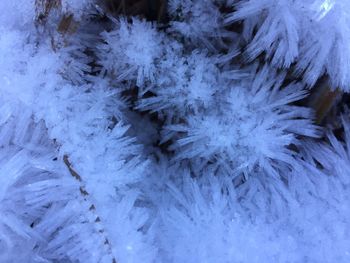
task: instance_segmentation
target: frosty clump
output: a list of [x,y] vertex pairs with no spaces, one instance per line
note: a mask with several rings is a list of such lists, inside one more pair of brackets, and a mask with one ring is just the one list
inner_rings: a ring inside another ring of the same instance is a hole
[[83,1],[61,0],[2,0],[0,6],[0,185],[0,262],[120,263],[127,262],[217,263],[242,262],[350,262],[350,119],[349,115],[350,53],[350,3],[338,0],[169,0],[151,1],[87,0]]

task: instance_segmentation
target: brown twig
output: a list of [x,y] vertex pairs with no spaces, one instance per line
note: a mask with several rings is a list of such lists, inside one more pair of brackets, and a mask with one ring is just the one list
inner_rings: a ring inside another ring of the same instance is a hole
[[[63,155],[63,160],[69,171],[72,177],[78,181],[80,185],[79,188],[81,194],[84,200],[84,201],[88,202],[88,196],[90,195],[83,183],[82,177],[75,171],[67,155]],[[110,254],[111,254],[112,258],[112,263],[117,263],[116,259],[113,255],[112,250],[112,246],[102,226],[98,232],[103,236],[104,241],[104,245],[106,245]],[[101,219],[97,214],[96,208],[94,204],[91,204],[89,208],[89,212],[93,213],[95,219],[94,222],[96,224],[100,224],[102,225]]]
[[77,27],[77,22],[74,20],[73,15],[74,14],[64,14],[60,21],[58,26],[57,31],[62,34],[72,34],[76,31]]

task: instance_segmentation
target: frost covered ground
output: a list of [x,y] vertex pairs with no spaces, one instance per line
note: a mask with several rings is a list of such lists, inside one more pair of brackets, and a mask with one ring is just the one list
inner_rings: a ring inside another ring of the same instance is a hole
[[[112,0],[0,0],[0,262],[123,263],[172,262],[176,263],[275,262],[350,262],[350,116],[344,98],[350,89],[350,2],[341,0],[171,0],[166,3],[167,19],[148,20],[139,13],[127,16],[111,7]],[[322,105],[318,108],[309,103],[310,94],[317,94]],[[333,117],[327,119],[327,103],[333,106]],[[326,96],[321,92],[319,86],[327,86]],[[120,1],[124,10],[127,2]],[[325,102],[329,95],[333,100]]]

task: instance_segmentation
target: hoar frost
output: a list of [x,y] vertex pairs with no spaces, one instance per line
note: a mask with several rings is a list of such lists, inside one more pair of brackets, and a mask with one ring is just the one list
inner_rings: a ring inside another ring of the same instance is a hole
[[[339,94],[349,92],[350,30],[350,3],[339,0],[179,0],[159,1],[165,6],[154,6],[152,1],[115,1],[53,1],[41,0],[15,1],[3,0],[0,5],[3,11],[0,16],[0,229],[0,262],[82,262],[86,263],[123,262],[189,262],[350,262],[350,224],[349,216],[350,131],[349,110],[334,108],[323,121],[319,121],[320,109],[310,107],[310,94],[323,96],[319,86],[327,87],[325,101],[331,105],[346,101],[346,96],[339,98]],[[317,115],[320,126],[314,124]]]

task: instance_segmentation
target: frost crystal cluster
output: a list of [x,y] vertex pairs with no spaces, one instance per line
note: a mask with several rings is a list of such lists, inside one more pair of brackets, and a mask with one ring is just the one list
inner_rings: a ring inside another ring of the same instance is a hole
[[275,262],[288,263],[350,262],[350,112],[348,108],[350,87],[350,2],[346,0],[17,0],[0,0],[0,35],[0,262],[57,263],[193,263]]

